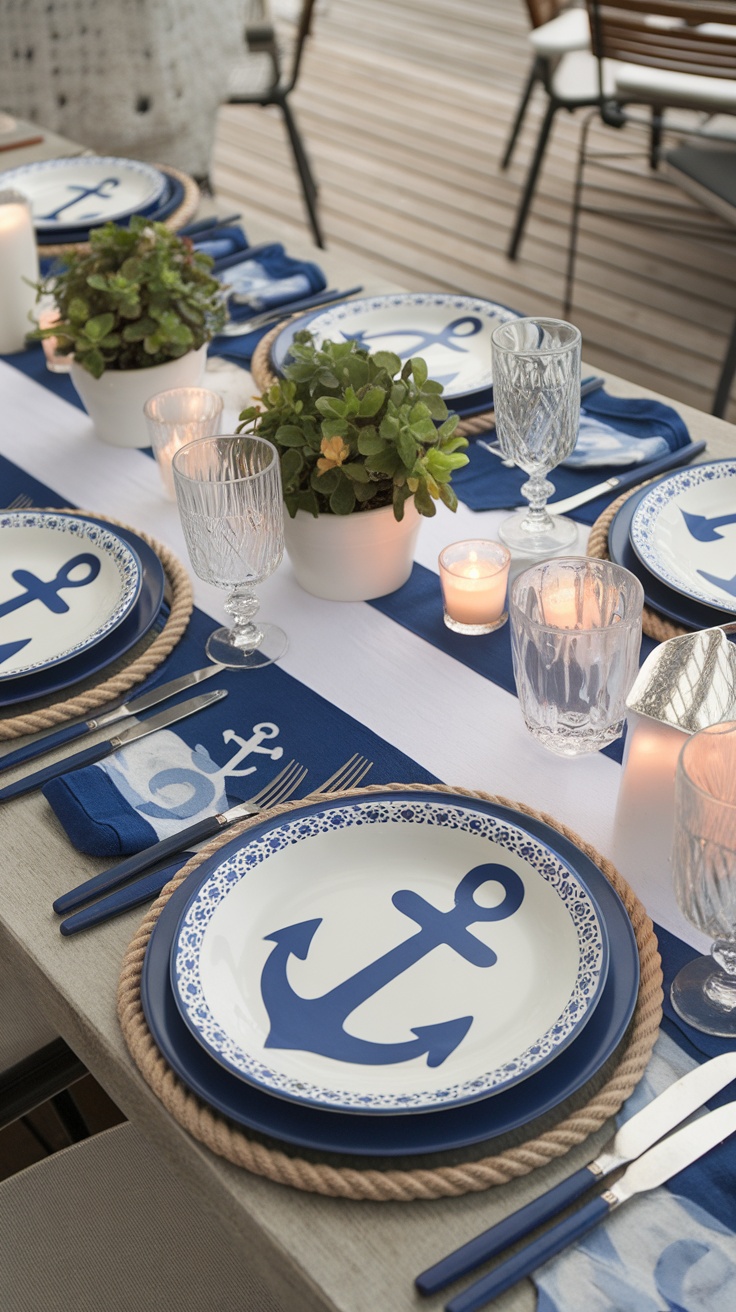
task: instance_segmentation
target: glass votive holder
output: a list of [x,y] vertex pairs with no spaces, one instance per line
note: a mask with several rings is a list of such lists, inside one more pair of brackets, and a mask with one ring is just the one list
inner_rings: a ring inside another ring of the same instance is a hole
[[217,434],[220,418],[223,408],[223,400],[220,395],[208,389],[192,387],[181,387],[157,393],[146,402],[143,408],[154,452],[166,494],[171,500],[175,500],[175,493],[172,466],[173,457],[181,447],[197,440]]
[[451,630],[468,635],[480,635],[490,633],[507,622],[506,596],[511,552],[496,541],[466,540],[449,545],[439,554],[439,567],[444,606],[444,622]]
[[[46,367],[50,372],[69,373],[72,356],[61,354],[57,348],[57,340],[55,336],[42,338],[42,346],[45,357]],[[59,312],[54,308],[47,308],[38,313],[37,320],[40,328],[46,329],[51,327],[60,320]]]
[[522,571],[512,585],[509,604],[513,663],[517,692],[527,728],[540,743],[559,755],[574,756],[599,750],[622,735],[626,713],[626,699],[638,672],[644,592],[640,581],[624,568],[607,561],[581,557],[555,557]]

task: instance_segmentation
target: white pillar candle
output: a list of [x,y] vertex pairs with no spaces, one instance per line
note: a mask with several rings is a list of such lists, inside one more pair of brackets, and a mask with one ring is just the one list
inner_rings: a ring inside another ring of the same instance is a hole
[[674,827],[675,775],[679,754],[689,735],[684,731],[630,711],[627,717],[627,738],[616,811],[612,857],[625,878],[636,881],[640,890],[642,881],[661,892],[670,888],[671,880],[670,857]]
[[445,608],[445,624],[456,631],[471,634],[479,634],[491,632],[506,622],[507,613],[505,604],[510,560],[510,552],[499,543],[476,540],[453,544],[442,551],[439,558],[440,576]]
[[29,317],[36,301],[36,292],[25,280],[35,282],[39,275],[38,261],[35,237],[29,204],[25,198],[15,191],[0,191],[0,353],[12,353],[24,349],[26,336],[34,327]]

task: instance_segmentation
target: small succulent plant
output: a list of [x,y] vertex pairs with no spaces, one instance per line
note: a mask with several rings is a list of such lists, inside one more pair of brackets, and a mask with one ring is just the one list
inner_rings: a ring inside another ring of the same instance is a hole
[[56,266],[36,286],[37,298],[52,296],[59,316],[55,322],[30,334],[36,338],[55,336],[60,354],[73,354],[75,362],[98,379],[105,370],[133,370],[161,364],[203,346],[223,325],[226,318],[225,300],[219,282],[211,276],[212,258],[196,251],[189,240],[178,236],[165,226],[136,215],[126,228],[110,222],[91,232],[88,251],[73,251],[66,257],[63,267]]
[[417,356],[404,363],[392,352],[370,353],[352,341],[316,343],[308,330],[296,333],[284,377],[271,384],[253,406],[241,412],[239,431],[253,432],[269,440],[279,449],[285,505],[292,518],[300,508],[313,514],[341,514],[392,505],[396,520],[402,520],[406,501],[412,497],[420,515],[434,516],[438,500],[455,511],[458,501],[449,484],[454,470],[468,463],[465,438],[455,433],[459,417],[450,416],[441,395],[443,385],[429,378],[426,362]]

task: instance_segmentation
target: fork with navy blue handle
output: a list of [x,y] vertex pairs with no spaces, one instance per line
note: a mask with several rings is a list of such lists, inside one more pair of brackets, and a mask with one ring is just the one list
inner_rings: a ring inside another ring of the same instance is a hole
[[[288,798],[302,781],[307,772],[292,761],[261,793],[266,793],[276,783],[281,784],[278,796],[271,794],[266,798],[261,794],[224,812],[207,817],[104,871],[59,897],[52,905],[58,915],[77,910],[93,899],[120,889],[119,901],[104,899],[114,915],[160,892],[167,879],[158,887],[149,881],[146,897],[134,902],[124,900],[132,888],[134,895],[141,881],[131,884],[136,877],[162,861],[223,830],[236,822]],[[314,792],[319,794],[357,786],[372,767],[372,763],[355,753]],[[70,917],[61,933],[70,933],[87,925],[77,917]]]

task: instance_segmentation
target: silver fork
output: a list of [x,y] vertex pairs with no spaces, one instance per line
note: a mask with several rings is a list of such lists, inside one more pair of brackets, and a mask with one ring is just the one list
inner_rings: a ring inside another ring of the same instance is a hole
[[16,496],[4,509],[12,511],[12,510],[25,509],[31,507],[33,504],[33,499],[30,495],[21,493]]
[[313,793],[317,794],[328,793],[356,787],[373,767],[373,763],[358,754],[355,754],[347,761],[331,776],[322,783]]

